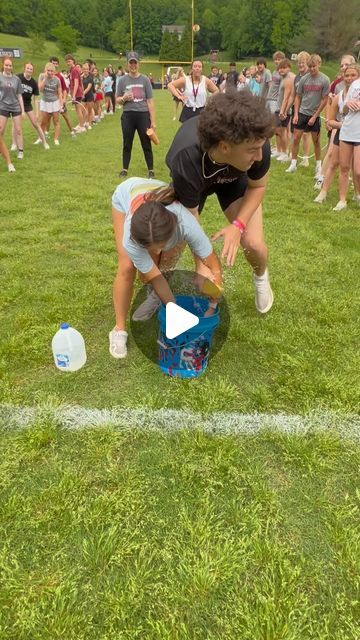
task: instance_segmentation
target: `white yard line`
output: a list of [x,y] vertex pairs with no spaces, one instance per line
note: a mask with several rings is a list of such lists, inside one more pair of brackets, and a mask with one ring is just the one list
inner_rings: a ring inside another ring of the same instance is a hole
[[166,432],[173,432],[185,428],[194,430],[199,429],[207,433],[220,434],[254,434],[264,431],[303,435],[315,432],[332,432],[347,440],[360,440],[360,416],[355,414],[344,414],[328,412],[314,412],[303,415],[275,414],[254,413],[250,414],[217,412],[207,415],[186,410],[164,409],[155,410],[146,408],[132,409],[120,408],[100,409],[77,406],[50,406],[22,407],[8,404],[0,405],[0,426],[11,429],[29,427],[34,424],[47,420],[54,422],[64,429],[75,430],[107,426],[120,429],[137,428]]

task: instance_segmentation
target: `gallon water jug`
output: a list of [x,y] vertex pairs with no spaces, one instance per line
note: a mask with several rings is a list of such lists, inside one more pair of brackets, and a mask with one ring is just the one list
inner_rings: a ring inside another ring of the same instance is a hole
[[75,371],[81,368],[86,363],[86,353],[84,340],[81,334],[67,323],[62,323],[59,330],[54,336],[52,342],[52,349],[56,367],[62,371]]

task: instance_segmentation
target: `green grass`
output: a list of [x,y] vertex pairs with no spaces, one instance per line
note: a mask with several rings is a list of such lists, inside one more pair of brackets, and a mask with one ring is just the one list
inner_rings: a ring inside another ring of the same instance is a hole
[[[106,427],[75,432],[63,429],[45,413],[26,430],[10,429],[0,420],[1,543],[0,636],[10,640],[280,640],[358,640],[360,633],[358,622],[359,533],[358,478],[359,446],[330,432],[299,437],[264,432],[256,436],[213,436],[196,429],[164,434],[144,429]],[[107,334],[114,324],[111,291],[117,261],[111,225],[110,204],[120,167],[121,137],[117,118],[107,118],[90,132],[71,141],[63,128],[60,147],[46,152],[32,145],[35,135],[25,122],[25,160],[16,162],[17,174],[9,175],[0,163],[1,214],[0,220],[0,404],[54,406],[180,408],[205,414],[228,411],[303,414],[332,410],[340,417],[359,410],[358,358],[358,281],[359,211],[350,197],[348,210],[338,215],[331,211],[337,200],[335,183],[325,206],[313,205],[313,166],[289,176],[274,162],[265,202],[265,232],[270,251],[270,269],[276,304],[266,318],[256,314],[249,268],[241,256],[233,269],[225,269],[225,291],[231,315],[229,338],[202,378],[188,382],[164,378],[156,365],[145,360],[130,337],[129,358],[119,363],[109,356]],[[78,374],[66,375],[54,369],[50,344],[59,323],[65,319],[85,336],[89,362]],[[166,92],[155,92],[160,147],[155,149],[156,176],[168,180],[164,157],[178,125],[171,120],[172,100]],[[215,199],[210,199],[202,219],[206,231],[210,234],[224,224]],[[130,175],[146,175],[142,153],[136,140]],[[180,266],[193,267],[187,253]]]
[[106,640],[143,638],[147,640],[357,640],[360,632],[358,612],[359,560],[358,446],[340,441],[335,435],[314,435],[302,438],[265,433],[256,437],[214,437],[195,431],[166,435],[126,429],[120,432],[109,428],[73,433],[59,430],[55,424],[45,420],[24,431],[3,431],[0,470],[2,493],[2,536],[0,562],[3,584],[0,594],[2,613],[0,635],[8,640]]
[[[332,187],[328,202],[321,206],[313,203],[313,167],[286,176],[283,166],[273,162],[265,203],[265,232],[270,251],[270,271],[275,297],[274,307],[265,318],[255,311],[250,269],[241,255],[233,269],[225,268],[224,279],[231,320],[228,338],[220,353],[211,361],[205,376],[189,383],[164,378],[157,366],[145,360],[130,338],[130,354],[126,361],[116,361],[108,356],[108,332],[114,324],[111,294],[112,283],[116,267],[116,255],[110,217],[111,195],[118,182],[121,150],[121,135],[117,116],[106,119],[92,131],[71,141],[63,128],[60,147],[46,152],[32,145],[35,135],[25,122],[25,158],[23,162],[14,160],[18,171],[11,176],[1,164],[0,182],[2,198],[0,254],[1,258],[0,399],[21,404],[32,404],[50,396],[65,403],[104,407],[112,405],[190,408],[194,410],[283,411],[290,413],[326,409],[348,412],[357,411],[359,404],[358,366],[359,310],[355,275],[358,268],[359,210],[350,197],[347,211],[339,215],[330,210],[337,200],[336,183]],[[74,376],[63,375],[54,368],[50,348],[51,339],[61,321],[68,321],[83,333],[87,347],[89,364]],[[169,179],[164,156],[178,125],[171,120],[172,102],[168,93],[157,91],[155,97],[160,145],[155,150],[155,169],[158,178]],[[224,219],[213,197],[202,217],[205,229],[209,234],[222,227]],[[130,175],[146,175],[142,154],[136,140]],[[187,253],[180,266],[192,268],[192,261]]]

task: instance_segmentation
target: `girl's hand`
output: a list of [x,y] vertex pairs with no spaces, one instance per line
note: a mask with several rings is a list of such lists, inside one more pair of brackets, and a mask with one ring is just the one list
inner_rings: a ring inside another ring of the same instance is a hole
[[356,100],[351,100],[347,102],[346,101],[346,105],[350,111],[354,111],[355,112],[360,111],[360,101]]
[[211,307],[209,307],[206,312],[205,312],[203,317],[210,317],[214,315],[216,310]]

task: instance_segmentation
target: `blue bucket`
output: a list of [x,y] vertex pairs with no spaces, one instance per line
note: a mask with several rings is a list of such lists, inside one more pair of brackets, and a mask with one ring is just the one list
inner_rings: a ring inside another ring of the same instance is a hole
[[205,298],[193,296],[176,296],[176,303],[182,308],[199,317],[199,323],[194,327],[171,340],[166,337],[166,307],[162,304],[157,315],[160,323],[158,342],[159,346],[159,367],[167,375],[172,377],[191,378],[200,376],[206,368],[210,352],[213,335],[219,323],[219,309],[210,317],[202,317],[208,307],[209,301]]

